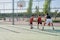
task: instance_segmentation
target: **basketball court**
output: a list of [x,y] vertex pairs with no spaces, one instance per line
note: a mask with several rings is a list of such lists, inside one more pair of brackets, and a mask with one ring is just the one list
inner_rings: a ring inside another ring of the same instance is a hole
[[[55,30],[52,30],[52,27],[50,26],[50,27],[49,26],[44,26],[44,30],[43,31],[41,30],[42,29],[42,26],[41,25],[39,26],[41,28],[37,29],[37,23],[36,22],[33,22],[33,29],[30,29],[29,20],[30,18],[29,17],[30,15],[27,16],[21,13],[27,13],[28,12],[30,13],[32,12],[32,13],[36,13],[35,11],[38,10],[38,12],[43,12],[43,5],[46,4],[44,3],[45,0],[39,0],[37,1],[37,0],[33,0],[33,1],[32,0],[30,1],[30,0],[0,0],[0,40],[60,40],[60,23],[53,23],[54,25]],[[52,12],[55,12],[56,10],[58,10],[56,13],[57,13],[56,15],[59,14],[59,11],[60,11],[60,7],[58,6],[60,2],[58,2],[59,0],[57,1],[57,0],[52,0],[52,2],[51,5],[52,5],[51,10]],[[48,2],[49,4],[48,4],[48,9],[50,10],[49,6],[50,7],[50,4],[49,1]],[[30,9],[30,11],[26,9]],[[36,7],[39,7],[36,9]],[[60,17],[59,17],[59,20],[60,20]],[[31,11],[31,9],[33,10]],[[55,17],[55,15],[53,17]],[[26,18],[24,16],[26,16]],[[54,1],[56,1],[54,2]],[[53,5],[53,4],[55,4]],[[30,6],[32,6],[30,7]],[[5,18],[7,18],[5,19]],[[57,6],[56,5],[57,5]],[[56,6],[56,7],[55,6]],[[31,12],[30,12],[31,11]],[[23,18],[24,17],[24,18]],[[44,18],[43,18],[44,19]],[[57,18],[56,19],[57,19]]]
[[[35,28],[31,29],[30,30],[30,26],[26,21],[25,25],[23,21],[23,24],[21,20],[20,24],[18,24],[12,25],[11,22],[7,22],[1,21],[0,24],[0,40],[60,40],[60,26],[54,26],[55,28],[55,30],[52,30],[52,27],[45,26],[44,31],[41,30],[42,27],[40,25],[40,29],[37,29],[37,25],[35,25],[35,22],[33,26]],[[17,21],[16,23],[18,23]]]

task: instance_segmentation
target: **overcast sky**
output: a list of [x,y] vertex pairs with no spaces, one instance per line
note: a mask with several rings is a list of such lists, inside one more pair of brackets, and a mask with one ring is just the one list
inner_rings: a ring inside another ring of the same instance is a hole
[[[4,12],[6,13],[9,12],[9,13],[13,11],[11,9],[12,9],[12,0],[0,0],[0,11],[1,13],[4,13]],[[27,7],[28,7],[28,2],[29,2],[29,0],[25,0],[26,3],[24,3],[24,7],[21,8],[17,6],[17,3],[19,0],[14,0],[15,4],[14,7],[15,9],[20,9],[20,10],[15,10],[15,12],[19,12],[21,11],[23,12],[26,11]],[[60,0],[54,0],[51,2],[51,8],[60,8]],[[44,0],[40,0],[40,2],[39,2],[39,8],[43,8]],[[37,6],[38,6],[38,1],[34,0],[34,2],[33,2],[33,7],[32,7],[33,9]],[[54,9],[55,10],[51,9],[51,11],[54,11],[57,10],[57,9]],[[2,10],[2,9],[7,9],[7,10]],[[39,10],[42,11],[42,9]],[[23,8],[24,10],[22,10]],[[60,11],[60,9],[58,9]],[[35,11],[35,10],[32,10]],[[21,0],[20,0],[21,1]],[[9,10],[8,10],[9,9]]]

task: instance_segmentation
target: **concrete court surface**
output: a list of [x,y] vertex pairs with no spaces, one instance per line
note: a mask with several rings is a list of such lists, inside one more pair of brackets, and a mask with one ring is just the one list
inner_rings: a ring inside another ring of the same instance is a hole
[[53,31],[51,27],[48,27],[46,26],[44,31],[41,30],[42,27],[40,25],[40,29],[37,29],[37,26],[33,26],[34,28],[35,29],[30,29],[30,26],[28,25],[16,25],[4,24],[0,24],[0,40],[60,40],[60,27],[55,27],[55,31],[54,29]]

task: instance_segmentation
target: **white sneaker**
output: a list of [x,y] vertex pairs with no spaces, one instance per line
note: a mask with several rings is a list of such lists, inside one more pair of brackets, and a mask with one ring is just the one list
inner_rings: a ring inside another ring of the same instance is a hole
[[44,27],[42,27],[42,30],[44,30]]
[[54,26],[53,29],[54,31]]

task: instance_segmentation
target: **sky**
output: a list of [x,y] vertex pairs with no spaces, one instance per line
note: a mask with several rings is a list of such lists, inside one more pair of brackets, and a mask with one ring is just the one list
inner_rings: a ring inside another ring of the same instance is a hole
[[[11,13],[12,13],[12,0],[0,0],[0,13],[8,13],[6,12]],[[27,7],[28,9],[28,4],[29,0],[23,0],[26,2],[22,3],[25,5],[22,7],[20,7],[17,5],[18,1],[22,1],[20,0],[14,0],[14,5],[15,3],[14,8],[15,10],[14,11],[15,13],[20,12],[26,12]],[[39,6],[39,8],[43,8],[44,0],[39,0],[39,3],[37,0],[33,0],[33,6],[32,7],[33,11],[32,9],[33,13],[35,11],[35,7],[38,6]],[[60,8],[60,0],[52,0],[51,4],[51,8]],[[60,9],[51,9],[52,13],[53,12],[56,10],[58,10],[60,13]],[[40,11],[44,11],[41,9],[40,9]]]

